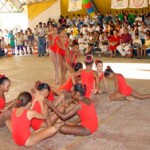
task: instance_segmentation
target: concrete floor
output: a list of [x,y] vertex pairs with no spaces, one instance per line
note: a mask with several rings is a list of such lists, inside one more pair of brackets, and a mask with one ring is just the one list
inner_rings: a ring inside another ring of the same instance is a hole
[[[97,132],[90,136],[86,137],[78,137],[67,135],[63,135],[58,132],[55,136],[44,141],[31,148],[20,147],[14,144],[11,138],[11,135],[6,127],[0,128],[0,150],[64,150],[150,150],[150,99],[144,100],[137,100],[133,102],[123,101],[114,102],[110,102],[107,95],[101,94],[103,95],[95,95],[94,101],[98,115],[99,119],[99,128]],[[33,86],[35,81],[39,80],[50,83],[53,86],[53,68],[51,63],[49,57],[45,57],[39,58],[36,56],[31,56],[19,57],[15,56],[10,58],[0,58],[0,74],[4,74],[10,78],[12,82],[11,88],[9,92],[6,96],[8,101],[16,97],[20,92],[25,90],[30,91],[31,87]],[[105,66],[107,63],[118,63],[118,67],[120,65],[118,62],[124,63],[128,62],[132,63],[131,66],[133,66],[138,63],[140,63],[141,68],[143,71],[141,75],[135,80],[133,75],[132,68],[125,67],[126,65],[120,67],[125,69],[123,70],[129,69],[127,75],[132,74],[132,79],[127,79],[127,82],[135,89],[140,92],[145,93],[150,93],[150,59],[140,60],[134,59],[116,58],[112,59],[106,58],[102,58]],[[111,91],[113,89],[111,81],[109,83]],[[143,76],[147,80],[143,80],[141,77]],[[116,65],[115,71],[117,68],[117,64]],[[135,75],[136,77],[139,75]]]

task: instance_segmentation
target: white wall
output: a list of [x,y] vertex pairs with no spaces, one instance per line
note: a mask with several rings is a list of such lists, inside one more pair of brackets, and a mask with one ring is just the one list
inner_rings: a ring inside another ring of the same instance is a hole
[[41,21],[42,22],[47,22],[49,17],[50,18],[57,20],[59,19],[61,12],[60,0],[57,0],[57,2],[53,4],[50,8],[47,9],[39,15],[34,18],[35,19],[29,20],[29,27],[32,29],[34,29],[37,24]]
[[28,26],[28,17],[27,13],[1,13],[0,16],[0,28],[4,30],[4,29],[13,30],[17,28],[20,29],[26,29]]

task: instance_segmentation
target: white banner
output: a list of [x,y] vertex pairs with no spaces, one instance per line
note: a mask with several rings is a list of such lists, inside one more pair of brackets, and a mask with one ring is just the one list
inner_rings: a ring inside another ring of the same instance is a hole
[[128,7],[128,0],[111,0],[111,8],[114,9],[123,9]]
[[68,11],[71,12],[77,11],[82,9],[82,0],[69,0],[69,2]]
[[133,8],[139,8],[148,7],[148,0],[130,0],[130,6],[128,7]]

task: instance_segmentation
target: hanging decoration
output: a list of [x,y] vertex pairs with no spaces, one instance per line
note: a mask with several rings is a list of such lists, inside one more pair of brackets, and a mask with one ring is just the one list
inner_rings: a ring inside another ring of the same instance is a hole
[[82,9],[82,0],[69,0],[69,4],[68,9],[69,12],[73,12],[78,11]]
[[91,17],[94,17],[95,13],[95,10],[93,6],[91,1],[89,0],[82,0],[82,2],[88,13]]
[[130,6],[128,7],[133,8],[141,8],[148,7],[148,1],[146,0],[130,0]]
[[114,9],[124,9],[128,7],[128,0],[111,0],[111,8]]

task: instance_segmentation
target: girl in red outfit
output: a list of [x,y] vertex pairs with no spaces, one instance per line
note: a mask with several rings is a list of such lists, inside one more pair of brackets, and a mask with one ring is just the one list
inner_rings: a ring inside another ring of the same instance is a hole
[[72,77],[72,81],[74,85],[76,84],[75,79],[75,77],[80,76],[81,76],[81,80],[82,84],[85,84],[86,86],[86,90],[85,97],[89,98],[90,97],[92,92],[96,94],[99,90],[99,79],[98,75],[96,71],[92,70],[93,62],[93,56],[91,55],[87,55],[85,58],[85,63],[86,67],[85,69],[80,71],[80,72],[75,73]]
[[109,42],[110,44],[109,49],[111,53],[111,56],[109,57],[115,57],[116,56],[116,52],[117,48],[116,50],[117,47],[120,43],[120,36],[119,38],[117,30],[114,30],[113,33],[114,34],[110,37]]
[[[104,76],[104,72],[102,71],[103,69],[103,62],[102,61],[97,59],[98,60],[95,60],[96,69],[99,79],[100,84],[102,82],[103,82],[105,87],[106,92],[108,93],[108,88],[106,80]],[[98,93],[102,94],[103,92],[100,88],[99,89]]]
[[10,80],[6,77],[4,76],[6,75],[0,75],[0,127],[5,125],[6,120],[10,119],[11,115],[11,110],[15,104],[17,102],[14,100],[11,101],[7,103],[6,104],[5,93],[8,92],[11,84]]
[[69,42],[65,29],[62,29],[60,32],[60,34],[56,42],[58,49],[57,47],[57,51],[59,63],[61,75],[61,84],[65,82],[66,80],[66,74],[67,70],[66,65],[66,61],[65,59],[66,53],[68,50],[69,44],[68,40]]
[[[17,145],[24,146],[32,146],[47,138],[52,136],[57,132],[57,128],[55,127],[49,127],[42,129],[38,130],[35,132],[31,132],[30,130],[31,120],[34,118],[41,119],[45,119],[47,118],[46,113],[40,114],[37,112],[30,109],[32,97],[30,93],[26,92],[23,92],[18,96],[17,100],[18,99],[17,107],[13,110],[11,118],[11,125],[7,127],[10,129],[13,139]],[[44,97],[40,95],[38,95],[39,100],[40,99],[44,99]]]
[[[63,97],[60,95],[57,99],[53,100],[54,97],[52,96],[55,96],[51,94],[51,90],[48,84],[44,83],[38,83],[37,87],[36,88],[37,91],[35,92],[35,96],[37,92],[41,94],[45,98],[46,98],[50,101],[52,101],[55,106],[57,106],[61,104],[63,100]],[[48,126],[48,124],[53,124],[57,121],[58,117],[55,115],[51,115],[53,116],[48,116],[47,120],[39,119],[32,119],[31,124],[31,125],[34,130],[38,130],[40,128],[44,128]],[[37,111],[39,113],[43,114],[44,111],[45,113],[45,109],[47,109],[44,99],[42,99],[42,100],[35,97],[33,97],[32,105],[31,109]],[[48,113],[48,110],[47,111]]]
[[[141,99],[143,99],[150,98],[150,94],[141,94],[139,93],[133,89],[128,85],[127,84],[124,77],[122,76],[124,75],[118,74],[113,72],[111,68],[108,66],[104,73],[104,76],[109,79],[113,79],[115,84],[115,90],[110,96],[110,100],[134,100],[134,98],[133,97]],[[134,96],[132,97],[130,96]]]
[[55,75],[54,78],[55,76],[54,80],[55,78],[55,83],[58,84],[59,82],[59,66],[58,57],[56,53],[57,51],[57,46],[56,42],[58,38],[58,36],[57,31],[58,33],[57,27],[53,27],[52,30],[52,32],[49,37],[49,42],[51,55],[49,56],[51,56],[51,60],[52,60],[54,67],[54,71]]
[[79,116],[81,123],[80,125],[64,125],[60,127],[59,131],[64,134],[69,134],[81,136],[87,136],[93,133],[97,130],[98,126],[98,120],[96,111],[94,105],[91,101],[90,99],[84,97],[86,90],[86,86],[80,83],[79,83],[74,86],[74,93],[75,91],[73,98],[74,99],[78,101],[71,110],[64,114],[63,114],[56,109],[53,105],[53,104],[47,101],[48,104],[47,104],[62,120],[66,120],[72,117],[76,114]]
[[66,66],[69,72],[72,73],[74,72],[74,68],[73,65],[76,64],[77,60],[78,61],[80,54],[79,48],[79,44],[77,42],[73,42],[72,47],[71,45],[71,50],[68,50],[66,54]]
[[[58,88],[58,91],[65,93],[67,92],[71,92],[71,90],[73,86],[72,79],[71,78],[72,74],[67,81],[62,85]],[[74,65],[74,72],[80,72],[83,68],[83,67],[82,63],[78,62],[75,64]],[[79,77],[76,78],[76,84],[79,80]]]

